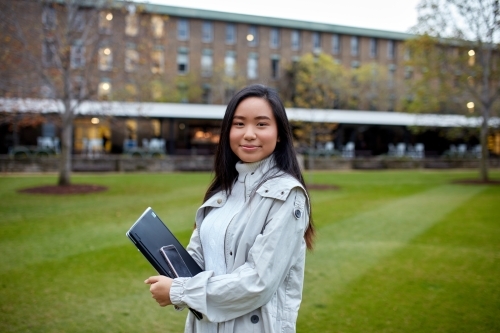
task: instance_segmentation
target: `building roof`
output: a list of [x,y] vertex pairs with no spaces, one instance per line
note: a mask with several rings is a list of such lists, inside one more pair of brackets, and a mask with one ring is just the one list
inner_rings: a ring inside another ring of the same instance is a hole
[[371,29],[324,23],[312,22],[271,17],[250,15],[209,10],[179,7],[165,5],[135,2],[145,12],[181,17],[198,19],[250,24],[304,30],[359,36],[398,40],[407,40],[416,36],[408,33]]
[[[379,111],[363,111],[290,108],[286,109],[289,121],[297,121],[369,125],[421,126],[438,127],[478,127],[481,122],[481,117],[469,117],[457,115],[419,114]],[[145,117],[154,118],[201,119],[222,120],[227,106],[221,105],[189,104],[173,103],[146,103],[124,102],[94,102],[85,102],[77,108],[76,114],[87,116]],[[51,100],[27,99],[10,99],[0,98],[0,111],[15,112],[59,113],[63,109],[62,102]],[[500,118],[494,116],[490,121],[490,127],[500,127]]]

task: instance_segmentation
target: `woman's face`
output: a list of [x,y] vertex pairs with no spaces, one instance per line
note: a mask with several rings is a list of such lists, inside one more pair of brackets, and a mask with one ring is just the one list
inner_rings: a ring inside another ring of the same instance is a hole
[[249,163],[260,161],[272,154],[278,141],[278,131],[276,121],[273,113],[271,107],[266,100],[258,97],[250,97],[240,102],[234,113],[229,136],[231,150],[237,155],[242,162]]

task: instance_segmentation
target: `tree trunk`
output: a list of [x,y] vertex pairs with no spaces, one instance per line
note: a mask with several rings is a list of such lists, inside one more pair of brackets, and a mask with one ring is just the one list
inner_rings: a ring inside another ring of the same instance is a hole
[[481,128],[480,133],[481,154],[480,163],[480,177],[481,181],[485,182],[489,180],[488,171],[489,162],[488,145],[487,138],[488,140],[488,131],[489,111],[486,107],[483,113]]
[[72,122],[73,118],[71,114],[72,110],[70,109],[69,102],[64,102],[69,104],[65,106],[65,111],[62,117],[62,129],[61,148],[61,152],[59,168],[59,172],[58,185],[61,186],[71,185],[72,155],[72,148],[73,126]]

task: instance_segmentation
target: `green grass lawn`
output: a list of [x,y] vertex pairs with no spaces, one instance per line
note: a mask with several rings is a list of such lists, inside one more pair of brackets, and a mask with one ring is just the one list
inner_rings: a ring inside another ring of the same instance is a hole
[[[308,254],[303,301],[298,320],[298,332],[500,332],[500,186],[455,185],[451,180],[477,177],[476,171],[425,171],[319,172],[305,177],[317,183],[339,185],[339,190],[311,191],[317,235],[316,249]],[[74,182],[109,186],[109,191],[94,194],[63,196],[52,196],[17,193],[20,188],[56,183],[56,177],[44,175],[0,176],[0,332],[182,332],[186,313],[156,306],[143,280],[155,273],[124,234],[146,207],[152,206],[185,245],[192,229],[195,211],[200,204],[211,175],[207,173],[73,175]],[[490,173],[493,178],[500,179],[500,170]]]

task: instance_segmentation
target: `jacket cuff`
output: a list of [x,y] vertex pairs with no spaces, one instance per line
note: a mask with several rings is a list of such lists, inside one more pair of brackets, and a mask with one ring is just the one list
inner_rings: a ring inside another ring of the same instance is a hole
[[170,300],[177,310],[181,310],[183,308],[187,306],[187,305],[183,300],[185,292],[185,283],[191,278],[187,278],[183,277],[185,278],[177,278],[173,279],[172,284],[170,290]]

